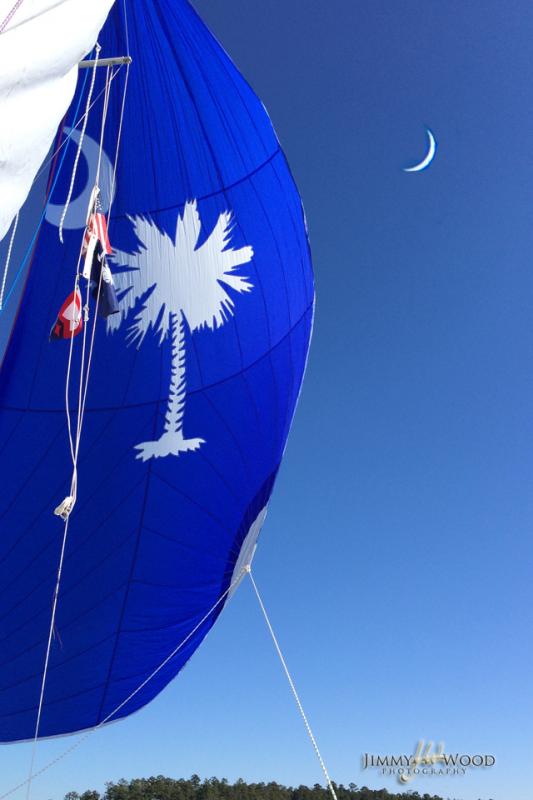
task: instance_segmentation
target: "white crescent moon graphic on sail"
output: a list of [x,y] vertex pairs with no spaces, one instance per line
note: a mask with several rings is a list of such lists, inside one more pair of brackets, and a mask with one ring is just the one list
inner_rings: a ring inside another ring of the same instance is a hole
[[435,156],[437,148],[437,144],[434,136],[432,132],[429,128],[426,128],[429,141],[429,148],[426,156],[421,162],[412,167],[403,168],[403,171],[408,172],[418,172],[426,169],[433,160]]
[[[75,198],[71,200],[63,226],[66,229],[80,229],[85,227],[88,207],[98,166],[99,144],[86,133],[83,140],[82,151],[87,163],[88,179],[83,191]],[[113,167],[110,159],[103,149],[100,170],[100,178],[101,200],[103,212],[106,213],[110,204],[110,197],[113,175]],[[45,218],[49,224],[59,227],[61,216],[64,208],[63,204],[49,203],[46,208]],[[71,134],[71,142],[69,146],[74,149],[79,145],[80,130],[65,127],[66,135]]]

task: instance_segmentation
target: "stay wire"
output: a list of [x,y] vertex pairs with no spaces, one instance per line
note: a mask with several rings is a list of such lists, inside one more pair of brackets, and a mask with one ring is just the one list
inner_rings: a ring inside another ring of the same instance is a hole
[[116,180],[116,176],[123,126],[126,99],[128,87],[130,64],[126,65],[126,73],[121,108],[115,155],[113,173],[110,192],[109,205],[107,216],[107,220],[108,230],[109,230],[111,218],[111,211],[114,199]]
[[[58,569],[54,591],[48,637],[40,689],[38,707],[30,760],[29,773],[26,788],[26,800],[30,798],[32,778],[36,754],[37,743],[39,734],[47,677],[52,645],[60,586],[69,525],[69,517],[67,516],[64,527]],[[72,357],[72,337],[71,340],[67,375],[69,375]],[[76,157],[71,184],[72,190],[79,154],[79,150]],[[87,103],[89,104],[95,77],[94,71]],[[68,197],[61,223],[62,225],[68,204]],[[71,434],[69,430],[70,445],[72,450]],[[86,117],[83,130],[85,130],[87,119]],[[60,228],[60,237],[62,240],[62,233]],[[78,263],[81,257],[81,248]]]
[[59,225],[59,239],[63,245],[63,226],[73,192],[76,174],[88,120],[88,108],[92,98],[98,65],[99,55],[101,48],[97,43],[94,65],[93,67],[87,102],[86,112],[80,135],[69,188],[63,211]]
[[331,793],[333,800],[337,800],[337,796],[333,784],[304,710],[294,683],[279,644],[268,615],[254,578],[249,564],[244,570],[248,573],[260,607],[287,679],[309,737],[327,782],[327,785]]
[[[93,348],[103,272],[101,270],[97,290],[97,298],[91,335],[90,347],[86,373],[84,375],[84,366],[86,343],[86,326],[84,326],[84,337],[79,390],[76,439],[75,446],[72,436],[69,396],[69,388],[73,349],[73,335],[70,342],[66,386],[66,408],[69,433],[69,441],[73,465],[73,472],[71,484],[71,492],[75,499],[77,491],[77,464]],[[32,780],[35,776],[34,771],[37,744],[44,701],[44,696],[52,646],[60,587],[69,526],[70,513],[65,520],[57,575],[53,598],[50,624],[38,705],[35,732],[33,739],[28,779],[13,790],[13,792],[26,785],[26,800],[30,798]],[[96,75],[96,70],[100,48],[97,44],[96,53],[96,60],[92,75],[78,148],[76,155],[69,191],[60,223],[60,238],[63,242],[62,229],[73,189],[76,172],[88,119]],[[114,76],[107,67],[106,81],[101,135],[96,180],[99,180],[104,133],[109,101],[110,84]],[[13,240],[18,220],[17,214],[10,244],[0,297],[0,310],[2,303]],[[113,176],[114,184],[125,103],[125,91],[124,91]],[[83,245],[82,241],[77,263],[75,282],[75,298],[79,290],[79,274]],[[97,727],[108,721],[137,692],[134,692]],[[89,297],[90,281],[87,281],[87,306]],[[146,680],[137,691],[146,685]],[[73,748],[69,748],[67,752],[71,752]],[[11,790],[5,797],[13,793]]]
[[[90,357],[88,363],[87,372],[85,372],[85,365],[87,334],[87,327],[84,323],[83,330],[82,353],[80,368],[77,421],[76,440],[73,456],[73,474],[71,495],[75,502],[77,495],[77,465],[83,420],[83,408],[89,380],[90,366]],[[106,82],[102,118],[98,161],[95,181],[95,185],[98,185],[109,101],[110,81],[110,72],[108,67],[106,73]],[[100,271],[100,279],[97,289],[96,308],[94,313],[91,340],[90,356],[92,355],[92,349],[94,342],[94,334],[98,310],[102,276],[102,271]],[[89,275],[87,282],[85,304],[82,312],[85,316],[84,322],[87,322],[89,305],[91,283]],[[83,244],[83,240],[75,276],[75,291],[79,286],[79,270]],[[72,437],[70,427],[70,416],[68,413],[69,429],[69,438],[72,443]],[[68,404],[68,380],[67,382],[67,406]]]
[[106,71],[104,98],[101,131],[99,145],[99,150],[96,174],[95,183],[97,187],[99,184],[103,147],[105,130],[108,110],[110,89],[110,66],[107,66]]
[[[97,292],[96,306],[93,318],[93,322],[87,367],[87,371],[82,401],[79,410],[79,438],[81,438],[81,428],[84,419],[86,402],[92,360],[94,349],[94,344],[96,328],[96,323],[100,299],[100,295],[103,277],[103,270],[100,270],[99,281]],[[128,81],[129,69],[128,64],[121,106],[121,109],[113,169],[113,177],[108,214],[108,231],[109,229],[109,217],[113,198],[116,173],[119,154],[125,104]],[[103,129],[105,125],[105,117],[104,115],[101,140],[101,148],[103,145]],[[107,115],[107,104],[106,106],[105,115]],[[77,448],[79,448],[79,439],[77,443]]]
[[[35,731],[32,747],[28,780],[26,790],[26,800],[30,800],[32,777],[34,768],[37,744],[44,702],[44,697],[51,652],[54,629],[69,526],[70,514],[68,512],[65,521],[58,570],[53,599],[48,639],[40,691]],[[89,377],[90,359],[85,377],[84,372],[87,330],[84,324],[82,357],[81,359],[76,438],[74,447],[72,435],[69,402],[69,389],[72,360],[74,335],[70,340],[65,393],[69,441],[73,464],[73,470],[71,482],[71,497],[75,503],[77,492],[77,465],[83,418],[82,404],[84,407]],[[103,148],[103,140],[108,107],[110,80],[109,68],[106,77],[106,90],[103,115],[100,148]],[[82,239],[76,270],[74,293],[74,305],[79,289],[79,271],[81,260],[83,244]],[[94,337],[102,277],[101,270],[91,338],[91,355],[94,342]],[[94,73],[88,97],[89,102],[94,86]],[[87,281],[87,305],[89,299],[90,281]],[[76,159],[71,185],[72,190],[77,161]],[[88,117],[86,117],[82,134],[81,143],[86,126]],[[101,157],[100,152],[98,171]],[[68,205],[67,201],[65,212]]]
[[10,22],[17,11],[21,6],[24,0],[17,0],[14,5],[11,9],[0,25],[0,34],[4,33],[5,29]]
[[126,0],[123,0],[123,9],[125,26],[126,49],[126,55],[130,57],[129,29],[127,7]]
[[[99,282],[96,288],[96,305],[94,313],[87,364],[87,368],[84,375],[84,366],[86,346],[86,326],[84,326],[82,351],[82,364],[80,372],[80,384],[79,388],[76,444],[74,448],[72,438],[70,412],[68,396],[69,375],[67,379],[67,416],[74,471],[73,478],[73,490],[72,495],[76,500],[77,484],[77,463],[86,403],[94,346],[96,327],[100,298],[101,287],[104,273],[101,269],[99,277]],[[113,173],[115,177],[119,150],[120,136],[122,127],[127,79],[126,80],[122,102]],[[109,88],[111,80],[108,73],[108,88],[105,99],[100,144],[100,151],[99,162],[100,164],[109,99]],[[85,309],[89,307],[90,281],[87,282]],[[76,286],[79,286],[79,261],[76,273]],[[111,198],[114,191],[111,190]]]
[[28,778],[26,782],[26,800],[30,798],[33,771],[34,767],[39,730],[44,699],[44,695],[50,657],[58,600],[62,572],[68,531],[69,518],[67,517],[64,528],[57,578],[54,592],[50,625],[42,679],[41,683],[38,710],[35,729],[35,734],[33,738]]
[[[72,136],[74,131],[84,122],[85,118],[96,104],[105,92],[105,85],[92,100],[88,108],[80,117],[76,119],[79,108],[79,104],[74,119],[72,126],[70,131],[53,153],[43,163],[36,176],[35,181],[42,175],[46,168],[57,155],[68,143]],[[125,64],[121,64],[113,69],[110,80],[113,81],[121,70],[124,68]],[[92,74],[92,70],[85,70],[84,85],[88,77]]]

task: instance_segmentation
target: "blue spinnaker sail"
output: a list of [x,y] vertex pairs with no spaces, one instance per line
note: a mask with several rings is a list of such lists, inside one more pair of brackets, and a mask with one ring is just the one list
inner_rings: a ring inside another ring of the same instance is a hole
[[[123,121],[120,125],[126,68],[121,69],[111,86],[101,166],[103,211],[109,206],[119,127],[121,138],[109,230],[114,253],[110,260],[121,310],[97,323],[78,467],[78,499],[71,516],[39,736],[48,736],[81,730],[132,713],[156,696],[189,659],[219,615],[223,602],[194,630],[234,580],[243,542],[248,552],[260,528],[282,457],[303,375],[312,324],[314,289],[302,204],[268,117],[260,101],[186,0],[132,0],[115,4],[99,39],[103,57],[132,53]],[[63,526],[52,510],[69,493],[72,470],[64,405],[69,342],[49,342],[49,331],[73,284],[100,138],[106,69],[98,69],[86,139],[61,245],[57,226],[72,173],[73,146],[51,199],[0,376],[0,587],[0,741],[33,738]],[[178,653],[118,711],[113,713],[191,632],[195,631]],[[74,340],[72,376],[80,374],[80,337]],[[70,403],[75,416],[77,383],[73,379]]]

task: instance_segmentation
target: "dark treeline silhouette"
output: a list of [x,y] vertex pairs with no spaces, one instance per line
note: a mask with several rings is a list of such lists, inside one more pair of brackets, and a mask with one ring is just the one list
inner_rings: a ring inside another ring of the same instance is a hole
[[[225,779],[210,778],[202,781],[196,774],[189,779],[173,779],[162,776],[130,780],[121,780],[116,783],[107,783],[103,794],[91,789],[82,793],[70,792],[65,796],[65,800],[332,800],[328,790],[318,784],[312,786],[286,787],[275,782],[263,783],[246,783],[240,779],[232,784]],[[384,789],[374,790],[351,783],[346,787],[342,785],[335,785],[338,800],[445,800],[437,795],[421,794],[414,790],[396,793],[392,793]]]

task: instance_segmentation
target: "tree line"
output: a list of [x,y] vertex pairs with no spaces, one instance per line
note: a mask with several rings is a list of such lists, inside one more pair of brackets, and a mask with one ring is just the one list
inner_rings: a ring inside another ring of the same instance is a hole
[[[332,800],[329,791],[321,785],[290,787],[273,782],[247,783],[240,778],[233,784],[224,779],[210,778],[202,781],[196,774],[189,779],[174,779],[162,776],[158,776],[107,783],[103,794],[95,790],[88,790],[82,793],[69,792],[63,800]],[[334,784],[338,800],[444,800],[441,796],[426,794],[421,795],[416,791],[412,790],[396,793],[391,793],[385,789],[374,790],[351,783],[347,786]]]

